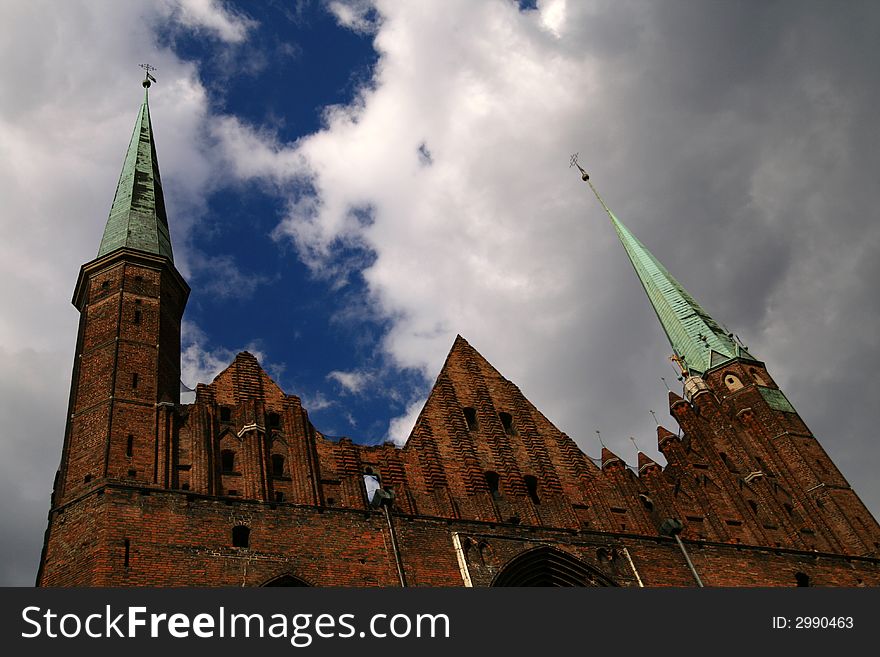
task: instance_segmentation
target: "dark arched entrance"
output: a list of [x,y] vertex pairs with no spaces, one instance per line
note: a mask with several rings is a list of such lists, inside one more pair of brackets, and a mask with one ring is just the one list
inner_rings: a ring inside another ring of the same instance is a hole
[[617,586],[614,582],[595,569],[566,552],[546,546],[542,546],[528,551],[514,558],[497,574],[492,583],[492,587],[580,587]]
[[266,587],[306,587],[311,586],[303,580],[288,574],[285,574],[268,581],[261,586]]

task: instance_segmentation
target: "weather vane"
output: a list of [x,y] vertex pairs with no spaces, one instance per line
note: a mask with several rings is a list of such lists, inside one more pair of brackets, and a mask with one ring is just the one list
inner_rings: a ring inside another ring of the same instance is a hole
[[151,82],[157,82],[156,78],[150,74],[151,71],[155,71],[158,69],[148,64],[138,64],[145,72],[145,77],[142,84],[145,88],[149,88],[151,86]]
[[571,156],[570,161],[570,167],[576,167],[581,173],[581,177],[584,182],[589,181],[589,175],[580,165],[578,161],[578,153],[576,153]]

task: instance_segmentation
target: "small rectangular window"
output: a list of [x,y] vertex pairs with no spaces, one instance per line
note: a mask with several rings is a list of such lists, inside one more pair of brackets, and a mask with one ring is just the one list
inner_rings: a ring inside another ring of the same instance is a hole
[[231,408],[224,406],[220,407],[220,422],[231,422]]
[[141,311],[139,310],[135,310],[133,316],[133,324],[138,325],[141,323]]
[[133,390],[138,388],[138,374],[133,372],[132,377],[132,382],[131,386]]
[[126,453],[126,457],[132,457],[133,455],[134,437],[130,433],[127,438]]
[[233,547],[244,548],[249,548],[249,541],[250,529],[246,526],[240,525],[232,528],[232,541]]
[[538,493],[538,483],[537,478],[531,475],[526,475],[524,478],[524,482],[526,486],[528,494],[534,504],[540,504],[540,499]]
[[513,421],[513,417],[508,413],[502,412],[498,414],[502,423],[504,430],[507,435],[516,435],[516,430]]
[[469,431],[475,431],[478,429],[476,409],[471,407],[464,407],[463,412],[466,422]]
[[500,481],[500,476],[495,471],[486,471],[484,474],[486,483],[493,498],[498,499],[500,496],[500,491],[499,487]]

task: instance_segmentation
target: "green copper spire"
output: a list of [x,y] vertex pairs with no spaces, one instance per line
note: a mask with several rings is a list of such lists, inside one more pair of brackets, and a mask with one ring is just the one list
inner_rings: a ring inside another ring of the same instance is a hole
[[733,341],[732,337],[719,325],[611,211],[596,190],[586,173],[581,169],[582,177],[589,185],[611,220],[613,226],[649,298],[674,351],[690,374],[701,374],[733,358],[740,357],[755,360],[742,346]]
[[173,263],[173,257],[168,224],[149,112],[148,99],[150,76],[144,80],[145,93],[144,98],[127,152],[114,199],[98,253],[98,258],[120,248],[129,248],[167,257]]

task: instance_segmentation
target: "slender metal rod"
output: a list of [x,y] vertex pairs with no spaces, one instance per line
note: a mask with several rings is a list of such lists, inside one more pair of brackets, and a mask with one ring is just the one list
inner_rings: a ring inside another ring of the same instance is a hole
[[639,587],[644,587],[644,584],[638,572],[631,556],[627,548],[625,546],[622,550],[636,578]]
[[704,587],[704,585],[690,558],[688,553],[683,543],[677,534],[675,534],[674,537],[686,561],[688,566],[694,577],[699,587]]
[[457,532],[453,532],[452,537],[453,544],[463,581],[465,587],[473,587],[473,583],[469,571],[466,558],[462,544],[460,534]]
[[401,587],[407,587],[405,574],[403,568],[401,555],[397,541],[396,532],[393,523],[390,510],[390,505],[386,504],[382,504],[383,507],[388,527],[397,570]]

